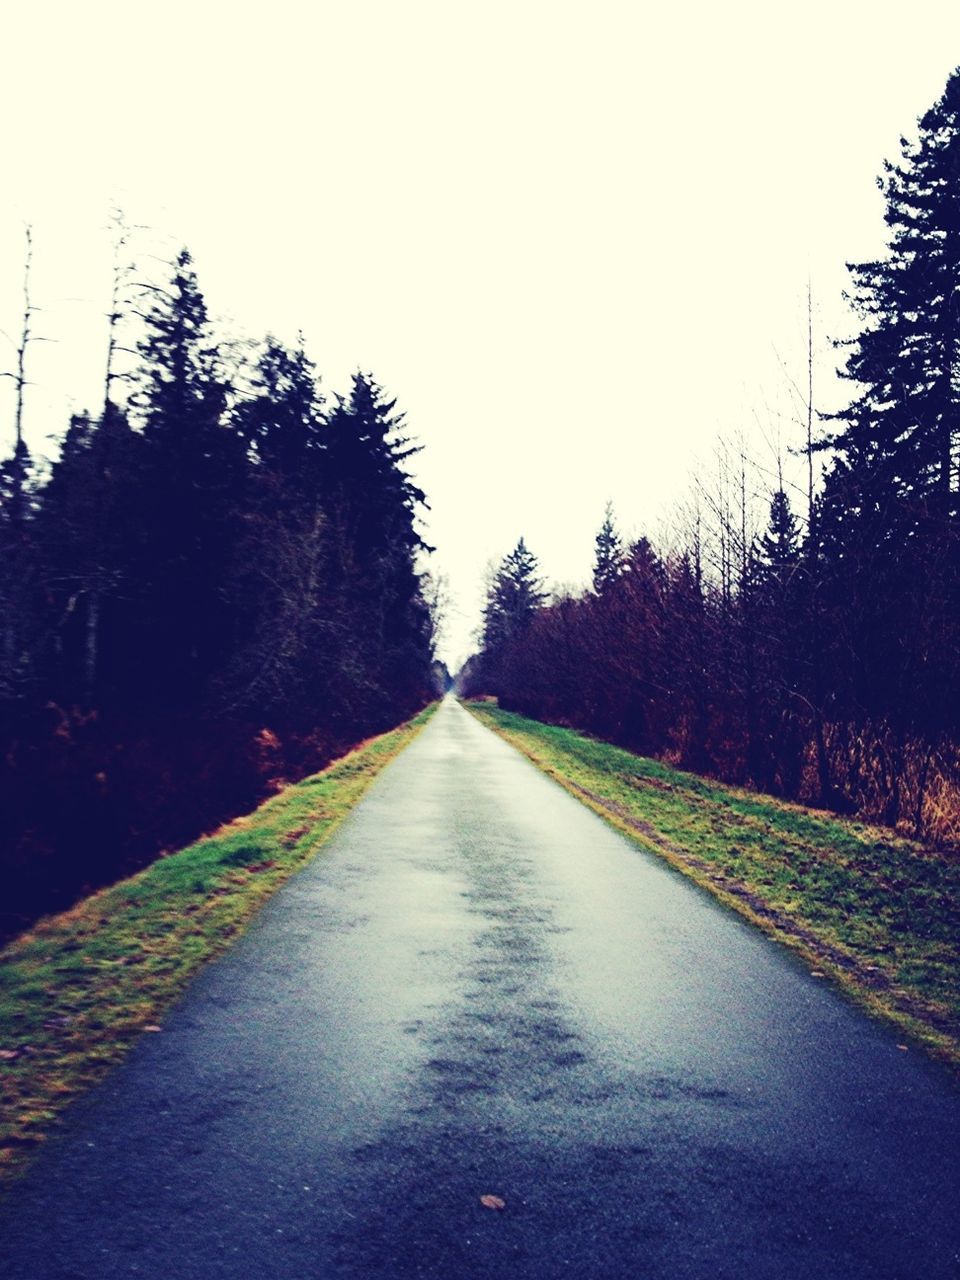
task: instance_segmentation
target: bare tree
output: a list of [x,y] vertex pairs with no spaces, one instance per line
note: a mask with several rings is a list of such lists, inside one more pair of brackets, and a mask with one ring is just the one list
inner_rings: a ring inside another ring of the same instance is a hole
[[129,226],[121,209],[114,208],[111,218],[113,233],[113,258],[110,306],[107,314],[108,334],[105,368],[103,400],[103,416],[107,416],[111,406],[115,406],[114,382],[130,379],[131,374],[117,369],[117,354],[137,355],[135,349],[122,345],[120,338],[123,323],[132,309],[131,291],[134,286],[136,267],[128,249],[134,229]]
[[33,235],[31,226],[27,225],[25,232],[26,247],[25,252],[22,293],[23,299],[22,323],[18,340],[15,344],[16,366],[14,370],[3,371],[0,376],[13,380],[15,391],[14,431],[14,465],[12,470],[11,517],[13,524],[18,528],[22,522],[24,513],[24,492],[26,448],[23,438],[24,405],[26,388],[29,384],[26,374],[27,354],[31,342],[46,341],[33,332],[33,321],[38,309],[33,302],[31,292],[31,277],[33,254]]

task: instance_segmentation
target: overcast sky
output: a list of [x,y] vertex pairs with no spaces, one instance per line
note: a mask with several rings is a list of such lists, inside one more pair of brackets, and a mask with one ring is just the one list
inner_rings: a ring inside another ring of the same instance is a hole
[[[470,650],[486,563],[507,553],[522,532],[553,582],[584,581],[607,498],[628,532],[658,534],[720,434],[745,430],[759,462],[772,467],[778,430],[784,447],[798,441],[788,375],[800,378],[805,351],[805,290],[810,274],[817,306],[819,403],[837,405],[828,338],[845,332],[844,262],[876,254],[884,240],[877,174],[960,61],[960,5],[941,1],[807,0],[802,4],[704,2],[666,5],[577,0],[345,0],[148,3],[30,3],[5,12],[1,82],[5,198],[0,209],[0,327],[16,330],[24,221],[33,223],[41,332],[57,341],[33,351],[27,418],[29,442],[42,452],[73,409],[96,404],[103,360],[111,201],[193,255],[211,311],[248,336],[304,334],[329,390],[343,388],[354,368],[369,369],[398,401],[424,449],[415,466],[431,503],[427,535],[456,598],[445,650],[453,664]],[[4,446],[13,435],[7,382],[0,403]]]

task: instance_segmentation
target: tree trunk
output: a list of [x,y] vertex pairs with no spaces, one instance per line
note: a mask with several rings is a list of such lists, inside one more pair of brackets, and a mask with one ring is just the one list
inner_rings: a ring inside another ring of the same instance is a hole
[[86,618],[86,629],[84,649],[84,689],[88,705],[93,706],[96,683],[99,637],[99,630],[101,599],[99,591],[95,590],[88,595]]

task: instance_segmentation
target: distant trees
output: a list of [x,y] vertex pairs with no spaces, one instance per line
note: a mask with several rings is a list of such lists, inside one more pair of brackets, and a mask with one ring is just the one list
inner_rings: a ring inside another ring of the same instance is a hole
[[595,539],[595,557],[593,575],[593,589],[599,596],[612,587],[624,570],[624,554],[621,540],[615,525],[612,505],[608,502],[605,512],[603,523]]
[[753,532],[747,497],[746,462],[721,453],[714,487],[700,485],[698,512],[675,549],[664,555],[642,538],[623,552],[609,507],[596,538],[592,590],[539,607],[518,637],[471,665],[468,684],[528,713],[574,724],[640,750],[788,796],[862,813],[936,840],[960,839],[960,198],[960,69],[895,164],[888,164],[881,180],[890,235],[887,252],[876,261],[853,265],[851,301],[862,328],[847,350],[844,371],[852,396],[815,447],[833,452],[818,495],[810,465],[805,524],[801,527],[780,479],[763,529]]
[[493,576],[488,590],[484,616],[483,646],[486,653],[495,652],[524,633],[536,611],[546,598],[537,560],[521,537],[515,548],[503,559]]
[[1,865],[11,912],[66,900],[80,885],[101,882],[163,842],[183,839],[255,798],[272,777],[319,764],[336,750],[411,713],[448,680],[433,658],[434,626],[422,568],[428,549],[417,525],[426,500],[405,467],[416,451],[395,404],[367,373],[355,374],[347,396],[327,402],[301,340],[293,348],[268,337],[249,361],[225,360],[188,252],[182,251],[162,283],[136,280],[125,261],[118,263],[108,324],[103,406],[72,418],[53,463],[37,476],[21,436],[23,378],[17,384],[14,451],[0,466],[0,804],[7,818]]
[[489,680],[496,682],[505,676],[504,664],[512,646],[521,641],[537,610],[546,598],[536,558],[521,537],[514,549],[505,556],[493,574],[488,586],[483,618],[483,636],[482,647],[484,667]]

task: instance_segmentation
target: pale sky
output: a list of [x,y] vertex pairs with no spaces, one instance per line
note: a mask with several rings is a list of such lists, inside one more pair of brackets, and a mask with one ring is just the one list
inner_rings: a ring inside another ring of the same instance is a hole
[[[470,651],[487,562],[501,558],[523,534],[552,582],[584,582],[608,497],[628,533],[658,533],[721,435],[743,431],[761,465],[774,466],[770,442],[799,443],[787,373],[800,380],[805,356],[805,292],[809,273],[818,309],[817,403],[838,405],[827,338],[846,331],[844,263],[879,252],[884,230],[876,176],[960,61],[960,5],[943,0],[656,4],[546,0],[360,0],[122,3],[34,3],[6,9],[0,69],[5,197],[0,208],[0,328],[17,330],[23,223],[33,223],[38,330],[56,341],[31,351],[27,438],[41,452],[72,410],[98,403],[104,348],[111,202],[157,233],[143,241],[149,253],[189,246],[211,311],[251,338],[269,331],[291,340],[301,328],[328,390],[344,388],[353,369],[369,369],[406,410],[411,431],[425,447],[415,466],[432,506],[426,533],[455,597],[444,653],[453,666]],[[0,383],[0,441],[13,439],[9,382]]]

